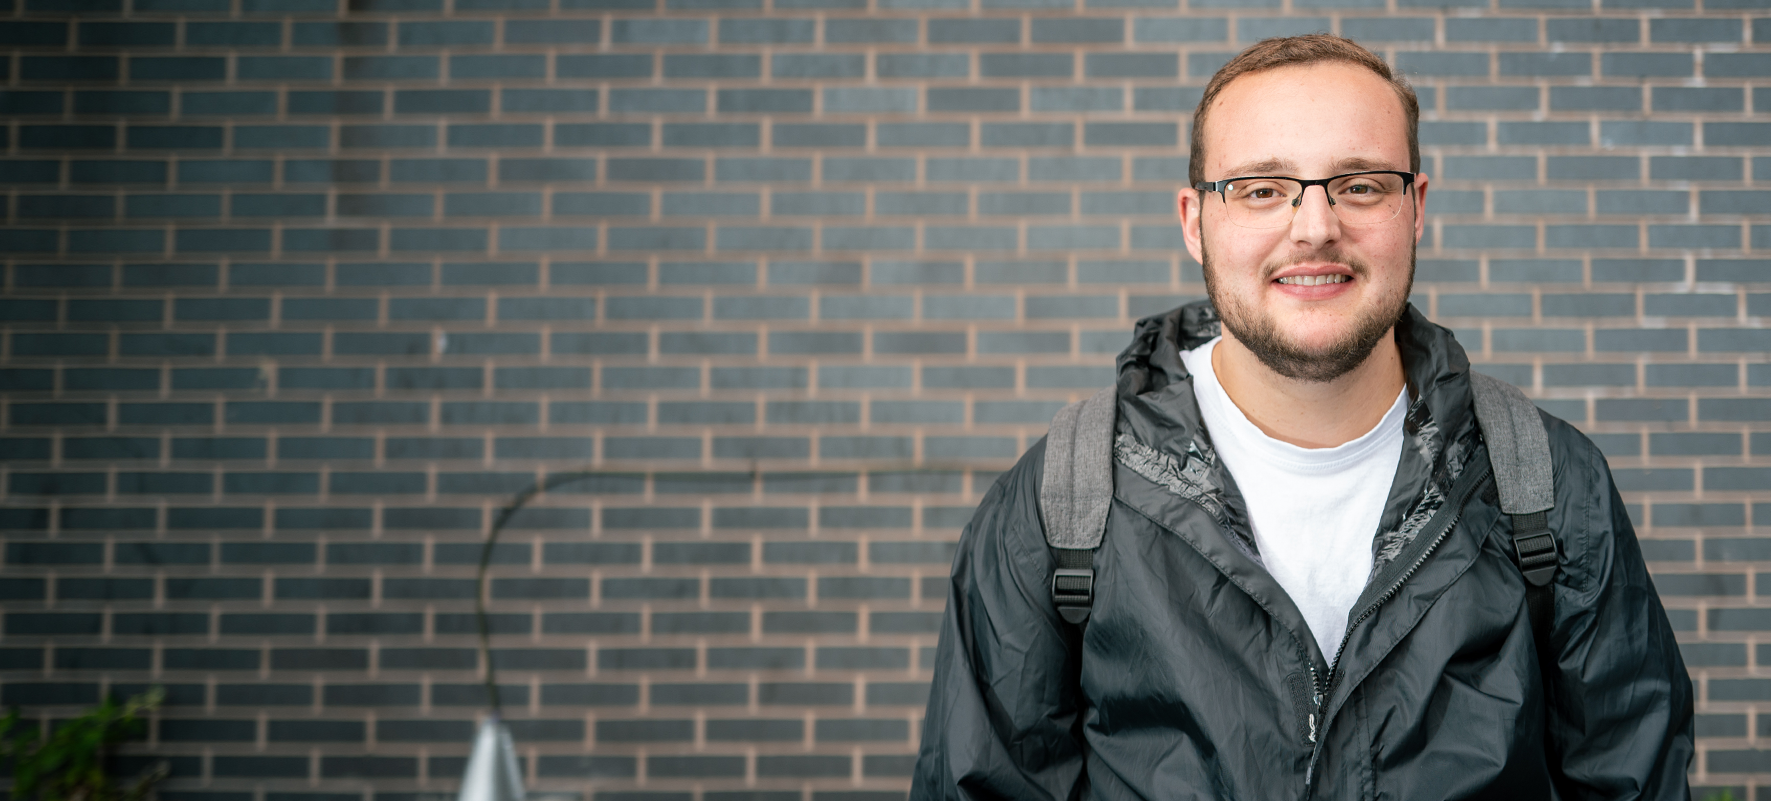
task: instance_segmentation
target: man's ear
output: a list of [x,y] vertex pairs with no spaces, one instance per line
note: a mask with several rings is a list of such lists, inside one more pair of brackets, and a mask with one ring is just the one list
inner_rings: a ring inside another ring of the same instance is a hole
[[1416,213],[1416,217],[1414,222],[1417,246],[1424,235],[1424,225],[1426,209],[1426,202],[1429,179],[1427,174],[1421,173],[1415,178],[1414,186]]
[[1183,235],[1187,250],[1195,263],[1203,263],[1203,253],[1201,219],[1205,194],[1191,188],[1184,188],[1177,192],[1176,200],[1178,217],[1183,229]]

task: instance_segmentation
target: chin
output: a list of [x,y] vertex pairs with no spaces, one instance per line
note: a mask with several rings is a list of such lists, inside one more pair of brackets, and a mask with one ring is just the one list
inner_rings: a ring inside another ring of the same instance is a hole
[[1332,319],[1276,319],[1274,327],[1281,338],[1295,348],[1304,351],[1314,351],[1332,348],[1352,337],[1356,337],[1360,328],[1357,317],[1349,315],[1334,315]]
[[1329,332],[1313,332],[1303,333],[1292,331],[1285,333],[1284,338],[1291,351],[1300,354],[1315,354],[1323,357],[1342,346],[1355,333],[1349,330],[1336,330]]

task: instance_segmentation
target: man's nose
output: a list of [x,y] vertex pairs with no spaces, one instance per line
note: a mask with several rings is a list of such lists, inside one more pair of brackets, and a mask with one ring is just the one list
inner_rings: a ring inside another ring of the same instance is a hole
[[1294,239],[1316,245],[1320,245],[1336,240],[1339,235],[1339,219],[1325,186],[1318,197],[1310,191],[1313,187],[1306,187],[1299,197],[1293,212],[1291,232]]

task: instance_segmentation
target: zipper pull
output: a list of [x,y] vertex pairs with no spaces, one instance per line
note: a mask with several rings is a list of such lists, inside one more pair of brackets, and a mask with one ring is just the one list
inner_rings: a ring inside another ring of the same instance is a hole
[[1317,719],[1315,713],[1310,713],[1307,718],[1308,726],[1308,741],[1314,745],[1317,741]]

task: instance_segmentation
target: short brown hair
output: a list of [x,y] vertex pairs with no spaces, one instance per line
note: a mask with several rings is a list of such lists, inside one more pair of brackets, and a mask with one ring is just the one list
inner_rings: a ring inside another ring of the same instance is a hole
[[1296,36],[1264,39],[1244,50],[1216,72],[1206,87],[1196,110],[1192,126],[1189,171],[1190,186],[1203,181],[1204,148],[1202,135],[1209,107],[1226,86],[1238,77],[1288,66],[1300,66],[1326,62],[1341,62],[1365,67],[1389,83],[1399,97],[1404,110],[1411,172],[1420,172],[1419,136],[1419,102],[1412,87],[1381,58],[1352,40],[1329,34],[1308,34]]

